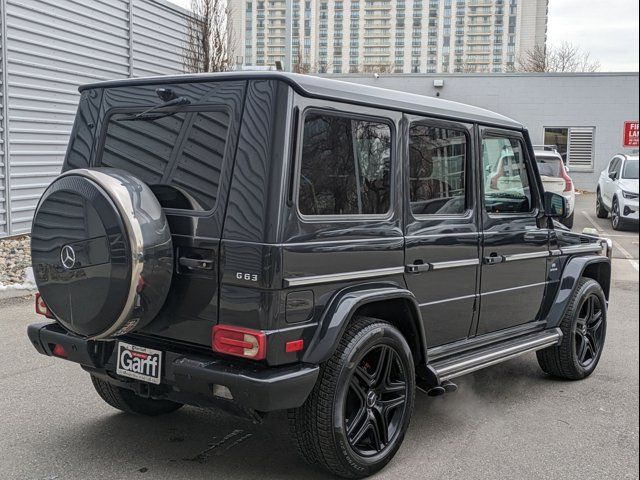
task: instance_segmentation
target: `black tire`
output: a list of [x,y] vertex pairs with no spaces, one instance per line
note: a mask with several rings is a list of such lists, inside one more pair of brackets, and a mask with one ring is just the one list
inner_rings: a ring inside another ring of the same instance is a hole
[[579,281],[568,308],[560,325],[563,335],[561,344],[538,351],[537,358],[540,366],[544,372],[556,377],[571,380],[579,380],[588,377],[596,368],[603,350],[606,336],[607,316],[605,295],[599,283],[592,279],[583,277]]
[[[310,463],[321,466],[333,474],[346,478],[361,478],[371,475],[384,467],[393,457],[402,443],[410,421],[414,403],[415,387],[415,370],[410,349],[402,334],[393,326],[383,321],[371,318],[362,317],[355,320],[348,328],[331,358],[321,366],[319,377],[311,394],[303,406],[289,411],[289,423],[292,435],[302,456]],[[387,432],[387,443],[375,441],[383,436]],[[401,401],[395,408],[388,406]],[[368,388],[368,395],[361,395]],[[356,431],[349,434],[349,428]]]
[[567,228],[572,229],[574,224],[574,222],[575,212],[572,212],[570,216],[566,218],[562,219],[562,222]]
[[127,413],[151,416],[156,416],[171,413],[183,406],[182,404],[166,400],[151,399],[138,396],[133,391],[116,386],[91,374],[91,380],[96,391],[103,400],[112,407]]
[[601,196],[601,192],[598,188],[597,194],[596,205],[596,215],[598,218],[605,219],[608,217],[609,213],[605,207]]
[[614,198],[612,203],[611,218],[612,228],[617,231],[624,230],[625,228],[625,224],[624,220],[621,215],[620,210],[618,198]]

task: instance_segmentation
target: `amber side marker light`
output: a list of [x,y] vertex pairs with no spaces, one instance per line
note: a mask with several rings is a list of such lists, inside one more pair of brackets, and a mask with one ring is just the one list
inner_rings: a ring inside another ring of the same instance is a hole
[[264,332],[238,327],[223,325],[218,325],[213,327],[212,332],[212,349],[216,352],[240,357],[255,360],[261,360],[265,358],[266,354],[266,336]]
[[51,319],[55,318],[53,314],[48,307],[42,298],[40,293],[35,293],[35,312],[39,315],[41,315]]

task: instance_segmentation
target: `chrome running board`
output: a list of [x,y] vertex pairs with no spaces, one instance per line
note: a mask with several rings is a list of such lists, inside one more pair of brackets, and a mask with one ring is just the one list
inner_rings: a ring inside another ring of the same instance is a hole
[[523,336],[512,340],[475,350],[456,357],[449,357],[430,364],[437,374],[441,382],[505,361],[529,352],[535,351],[558,344],[562,338],[562,334],[560,328],[556,328]]

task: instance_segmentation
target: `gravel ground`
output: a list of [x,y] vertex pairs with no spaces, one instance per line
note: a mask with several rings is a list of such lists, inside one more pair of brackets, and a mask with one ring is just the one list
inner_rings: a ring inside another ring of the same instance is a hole
[[22,236],[8,239],[0,240],[0,285],[5,284],[20,284],[24,283],[25,277],[25,270],[31,265],[30,252],[30,236]]

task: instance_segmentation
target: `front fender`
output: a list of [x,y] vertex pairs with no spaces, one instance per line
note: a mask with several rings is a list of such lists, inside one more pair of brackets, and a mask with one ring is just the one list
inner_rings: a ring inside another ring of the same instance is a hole
[[411,317],[406,320],[412,322],[411,326],[417,334],[422,359],[426,359],[426,341],[423,323],[417,301],[410,291],[394,286],[375,284],[347,288],[336,293],[325,309],[320,319],[318,328],[308,347],[302,360],[304,363],[319,364],[329,359],[335,350],[348,325],[356,311],[367,304],[395,300],[402,300],[406,302],[411,310]]
[[609,258],[602,256],[590,255],[569,258],[563,270],[562,274],[553,304],[550,309],[546,319],[548,328],[553,328],[558,326],[562,320],[568,307],[570,301],[576,289],[577,283],[580,278],[584,276],[592,278],[600,283],[605,293],[606,298],[609,299],[609,293],[611,277],[611,262]]

